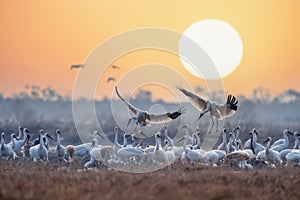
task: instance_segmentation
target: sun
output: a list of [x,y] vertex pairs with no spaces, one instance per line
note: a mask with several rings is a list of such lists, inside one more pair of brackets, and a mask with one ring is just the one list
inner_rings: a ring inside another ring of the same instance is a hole
[[[210,58],[215,66],[218,73],[211,73],[212,70],[211,67],[203,65],[204,66],[194,66],[202,73],[200,73],[191,65],[180,57],[182,63],[187,70],[194,75],[207,80],[213,80],[222,78],[227,76],[233,72],[239,65],[243,55],[243,46],[241,38],[238,32],[229,24],[225,22],[220,20],[210,19],[205,19],[207,20],[202,20],[195,23],[190,26],[184,31],[183,35],[189,38],[199,45],[207,54]],[[191,52],[191,50],[183,38],[180,39],[178,51],[180,56],[181,55],[192,53],[198,53],[196,52]],[[204,78],[202,74],[206,74]]]

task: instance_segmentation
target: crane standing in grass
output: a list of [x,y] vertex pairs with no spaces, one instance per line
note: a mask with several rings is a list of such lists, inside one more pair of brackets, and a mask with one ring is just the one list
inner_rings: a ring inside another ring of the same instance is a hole
[[238,105],[238,101],[234,96],[230,95],[228,95],[226,103],[222,105],[219,105],[214,102],[212,102],[208,100],[206,100],[199,96],[182,88],[177,87],[179,88],[177,89],[182,92],[184,95],[188,97],[191,102],[191,103],[195,105],[197,109],[201,111],[199,118],[196,120],[198,120],[204,115],[208,112],[210,112],[211,123],[207,133],[211,133],[213,127],[215,123],[214,120],[214,116],[216,119],[216,132],[218,132],[218,120],[221,120],[225,118],[233,115],[237,110]]

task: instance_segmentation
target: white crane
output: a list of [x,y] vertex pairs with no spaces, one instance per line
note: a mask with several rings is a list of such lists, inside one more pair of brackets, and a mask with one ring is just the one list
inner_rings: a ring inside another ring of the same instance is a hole
[[173,139],[170,137],[169,137],[168,132],[168,128],[167,124],[164,128],[165,139],[168,140],[168,146],[170,147],[174,147],[175,146],[174,143]]
[[89,156],[89,152],[95,147],[99,147],[98,143],[98,139],[95,137],[98,135],[102,137],[102,136],[96,129],[93,133],[93,137],[92,142],[85,143],[74,146],[75,149],[74,156],[79,157],[84,157]]
[[208,151],[204,154],[205,158],[206,162],[207,162],[213,167],[217,167],[217,164],[215,164],[219,161],[219,157],[217,152],[213,151]]
[[226,152],[227,153],[228,152],[227,143],[228,145],[227,140],[227,132],[225,128],[223,128],[222,135],[222,142],[218,147],[217,149],[220,150],[222,150]]
[[300,133],[298,132],[294,132],[294,145],[293,149],[285,149],[280,152],[281,158],[283,162],[286,162],[286,155],[292,151],[292,150],[299,149],[299,141]]
[[155,164],[157,163],[159,164],[168,165],[169,163],[168,157],[165,151],[162,149],[161,144],[161,133],[159,132],[155,134],[155,141],[156,143],[155,148],[152,154],[152,158]]
[[[168,159],[168,163],[170,164],[174,164],[174,163],[176,159],[176,157],[174,151],[172,149],[170,150],[169,148],[169,140],[165,139],[165,144],[164,149],[167,155]],[[172,148],[174,147],[170,147],[171,148]]]
[[185,145],[189,145],[189,144],[191,145],[196,144],[196,139],[190,136],[189,133],[189,126],[190,125],[186,124],[185,125],[181,127],[181,129],[185,128],[185,132],[183,137],[177,141],[177,143],[182,142],[180,141],[184,140],[183,146],[178,147],[174,147],[173,149],[176,156],[176,158],[182,157],[181,158],[183,159],[181,159],[182,161],[185,160],[186,157],[185,152]]
[[240,126],[236,126],[238,127],[234,128],[232,132],[233,132],[235,136],[234,139],[233,143],[235,146],[236,148],[238,143],[241,149],[242,147],[243,149],[243,144],[240,138],[239,139],[241,128]]
[[230,152],[236,151],[236,148],[233,144],[234,139],[234,135],[230,132],[229,134],[230,138],[229,136],[229,141],[227,145],[227,153],[232,153]]
[[272,149],[274,146],[275,146],[286,143],[286,142],[288,139],[288,135],[286,134],[290,134],[290,131],[287,129],[285,129],[282,134],[283,136],[284,137],[275,141],[274,142],[271,146]]
[[[44,139],[44,144],[47,149],[49,149],[49,140],[50,138],[53,142],[53,139],[50,135],[49,133],[43,131],[43,136],[45,136]],[[34,140],[33,142],[33,146],[40,144],[41,139],[40,141],[40,135],[39,133],[39,137]]]
[[280,163],[281,165],[282,161],[280,157],[280,153],[274,150],[270,149],[271,144],[272,140],[272,139],[273,138],[269,137],[263,142],[266,143],[267,143],[266,148],[264,151],[265,153],[265,161],[267,161],[269,166],[271,166],[273,168],[276,166],[274,165]]
[[196,131],[197,132],[193,133],[192,137],[194,138],[193,140],[193,142],[195,138],[196,144],[194,146],[193,144],[193,149],[199,149],[200,151],[201,147],[202,143],[201,145],[200,132],[199,127],[196,127]]
[[63,162],[67,162],[65,163],[69,162],[66,160],[66,151],[65,146],[61,145],[60,142],[61,133],[59,129],[57,129],[56,132],[56,137],[57,141],[56,150],[60,163]]
[[16,138],[16,142],[14,139],[14,144],[10,143],[8,145],[12,147],[15,152],[18,153],[25,144],[27,140],[27,136],[30,135],[30,131],[26,128],[24,128],[23,131],[23,137],[25,137],[19,140],[20,139]]
[[280,139],[276,141],[275,142],[271,147],[271,149],[276,151],[280,152],[285,149],[288,148],[289,144],[289,139],[287,134],[289,134],[293,135],[293,133],[286,129],[283,131],[283,135],[284,139]]
[[259,133],[255,130],[257,129],[253,129],[250,133],[251,137],[251,149],[252,149],[254,154],[258,154],[261,151],[265,150],[267,148],[265,147],[259,143],[257,141],[257,136]]
[[[2,157],[5,157],[9,159],[13,159],[14,160],[17,156],[13,149],[9,146],[6,144],[5,143],[4,139],[5,133],[2,133],[1,136],[1,140],[0,145],[1,143],[0,152],[0,161]],[[11,138],[16,138],[15,134],[12,134]]]
[[10,142],[6,145],[10,146],[15,152],[14,147],[15,149],[15,144],[17,140],[17,138],[14,132],[13,134],[12,132],[11,137],[11,142]]
[[90,151],[90,155],[91,157],[89,161],[84,164],[84,168],[88,168],[92,165],[97,161],[101,162],[102,163],[107,163],[107,161],[115,156],[115,151],[113,147],[111,146],[101,146],[103,147],[98,147],[94,148]]
[[124,134],[124,144],[122,148],[120,148],[117,152],[117,157],[121,159],[125,164],[129,163],[130,159],[131,159],[135,160],[136,164],[140,164],[142,163],[142,159],[146,154],[144,150],[136,147],[133,147],[127,146],[127,141],[130,136],[129,134]]
[[29,153],[31,157],[32,157],[34,162],[38,162],[37,161],[39,157],[42,161],[46,161],[49,162],[48,157],[48,151],[45,145],[45,141],[46,136],[44,136],[44,132],[42,128],[39,132],[40,144],[38,145],[33,146],[29,149]]
[[[190,125],[186,124],[185,125],[181,127],[181,129],[185,129],[185,131],[184,136],[188,137],[187,138],[187,146],[188,144],[195,145],[196,143],[196,139],[190,136],[189,131],[189,126]],[[177,141],[177,142],[181,142],[184,138],[185,137],[182,138]]]
[[123,147],[120,143],[119,145],[118,138],[118,136],[119,132],[118,134],[119,130],[118,127],[115,127],[114,130],[115,137],[114,138],[114,146],[116,153],[117,151],[118,150]]
[[193,165],[194,164],[197,162],[205,162],[203,163],[207,162],[205,160],[205,156],[198,151],[197,150],[193,150],[193,146],[189,144],[189,146],[188,144],[185,148],[186,159],[187,157]]
[[18,128],[18,134],[17,139],[20,140],[24,139],[23,128],[24,127],[20,126]]
[[131,104],[124,99],[119,93],[117,87],[116,85],[115,88],[116,93],[121,100],[127,105],[129,109],[135,116],[130,118],[127,125],[127,127],[132,120],[135,121],[136,126],[135,128],[139,127],[146,126],[149,124],[158,124],[171,121],[179,117],[183,112],[181,108],[176,111],[172,112],[169,112],[161,114],[151,114],[146,111],[136,108]]
[[[88,162],[84,164],[84,167],[87,168],[89,167],[97,161],[101,162],[102,163],[107,163],[108,160],[113,158],[114,156],[115,158],[115,150],[113,146],[111,146],[107,145],[107,146],[96,147],[91,150],[90,152],[91,158]],[[104,138],[104,136],[100,134],[99,136],[103,138]]]
[[298,166],[300,166],[300,149],[296,149],[294,150],[293,150],[286,155],[286,162],[287,160],[286,166],[290,165],[295,164]]
[[188,97],[192,104],[201,112],[199,117],[198,120],[205,114],[210,111],[210,115],[211,121],[210,126],[207,133],[211,133],[212,129],[214,125],[214,116],[216,119],[216,132],[218,132],[218,120],[221,120],[225,118],[233,115],[237,110],[238,105],[238,101],[234,96],[230,95],[227,98],[227,100],[225,104],[221,105],[219,105],[214,102],[212,102],[208,100],[206,100],[199,96],[182,88],[178,88],[184,95]]

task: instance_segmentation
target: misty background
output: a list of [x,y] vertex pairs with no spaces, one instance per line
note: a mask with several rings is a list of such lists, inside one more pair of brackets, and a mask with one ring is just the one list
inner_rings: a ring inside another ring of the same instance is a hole
[[[6,133],[5,141],[10,141],[10,133],[18,133],[18,124],[26,127],[37,137],[39,129],[43,128],[47,132],[55,136],[55,129],[60,128],[63,135],[62,140],[62,144],[80,144],[81,142],[74,124],[72,109],[72,100],[70,97],[61,95],[54,89],[49,87],[43,88],[33,85],[26,85],[24,91],[9,97],[0,94],[0,131]],[[273,141],[278,138],[282,138],[282,132],[286,128],[293,132],[299,131],[300,127],[299,123],[300,115],[298,108],[300,108],[300,92],[291,89],[277,94],[263,88],[258,88],[253,91],[251,97],[246,97],[242,95],[238,96],[239,106],[235,115],[225,120],[224,127],[230,130],[240,125],[242,129],[241,136],[243,142],[248,139],[250,130],[256,128],[260,133],[258,141],[262,141],[269,136],[273,137]],[[129,100],[134,106],[152,112],[160,113],[174,111],[181,107],[185,108],[185,114],[181,117],[168,123],[169,130],[169,134],[172,138],[179,132],[185,131],[178,129],[180,123],[188,123],[192,132],[196,129],[199,111],[192,106],[189,102],[184,102],[180,105],[176,103],[172,103],[161,100],[153,100],[151,91],[145,90],[141,90]],[[92,133],[96,128],[91,120],[84,116],[88,116],[84,108],[90,103],[94,103],[97,114],[97,119],[104,132],[111,141],[113,138],[113,128],[118,125],[122,126],[121,129],[130,132],[134,129],[127,128],[129,112],[121,112],[114,116],[111,107],[112,100],[108,99],[97,101],[84,99],[80,99],[75,102],[80,104],[82,116],[82,125],[88,128],[87,136],[92,138]],[[207,131],[209,123],[209,114],[200,119],[199,126],[203,138]],[[204,88],[199,87],[194,89],[198,95],[206,97],[209,95]],[[217,103],[221,104],[225,103],[225,99],[218,99],[218,93],[213,94],[217,98]],[[112,101],[118,101],[118,105],[126,108],[125,104],[117,99]],[[163,129],[163,124],[154,126],[158,130]],[[293,138],[291,135],[290,140],[290,146],[293,146]],[[123,131],[120,131],[120,143],[122,140]],[[149,144],[154,139],[148,139]]]

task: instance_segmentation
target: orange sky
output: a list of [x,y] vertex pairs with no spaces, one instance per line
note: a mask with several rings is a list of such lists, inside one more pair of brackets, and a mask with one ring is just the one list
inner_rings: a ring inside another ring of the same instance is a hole
[[[91,51],[102,42],[112,36],[121,32],[141,27],[160,27],[175,30],[182,33],[192,24],[203,19],[216,19],[223,20],[233,26],[239,33],[242,39],[244,47],[244,55],[238,68],[230,75],[223,79],[226,91],[239,94],[250,94],[253,89],[259,87],[264,87],[276,92],[280,92],[289,88],[300,90],[299,78],[300,62],[300,19],[299,15],[300,7],[300,1],[193,1],[183,1],[179,4],[174,1],[125,1],[55,1],[0,1],[0,31],[1,35],[0,40],[1,78],[0,93],[10,95],[24,89],[25,84],[46,86],[50,86],[65,94],[71,95],[75,78],[78,71],[74,70],[70,71],[69,66],[73,64],[82,63]],[[193,86],[197,86],[202,81],[187,72],[182,65],[178,57],[155,51],[143,51],[124,56],[114,62],[123,68],[116,77],[119,77],[135,66],[151,62],[165,64],[173,67],[190,80]],[[111,93],[113,85],[108,85],[103,92],[97,92],[100,97]]]

